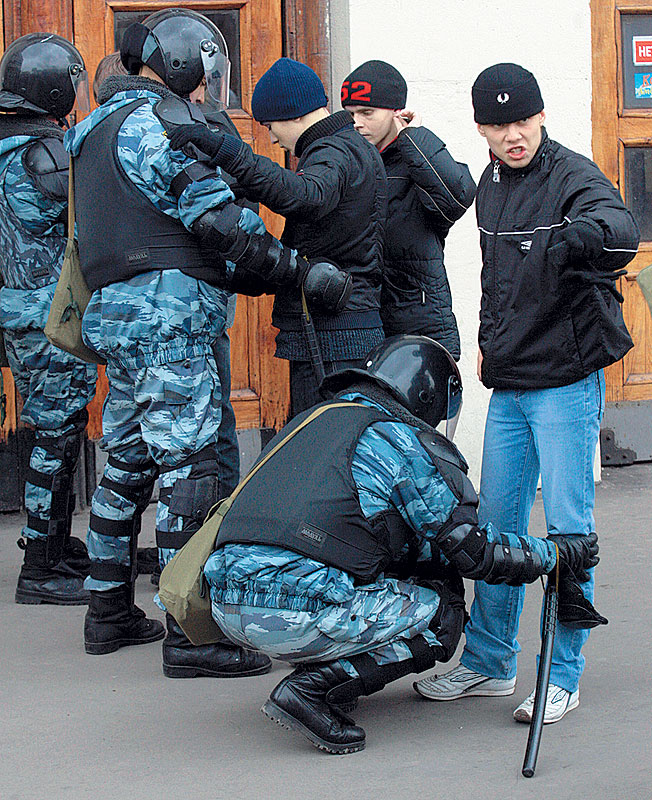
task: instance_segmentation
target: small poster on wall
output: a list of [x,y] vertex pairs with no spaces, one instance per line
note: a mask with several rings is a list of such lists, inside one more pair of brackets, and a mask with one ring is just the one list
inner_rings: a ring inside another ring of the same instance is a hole
[[644,36],[632,36],[633,50],[633,62],[635,66],[641,66],[652,65],[652,37]]
[[652,98],[652,73],[634,73],[634,85],[635,99]]
[[622,38],[622,68],[623,84],[622,89],[623,103],[624,109],[652,109],[652,15],[640,14],[621,14]]

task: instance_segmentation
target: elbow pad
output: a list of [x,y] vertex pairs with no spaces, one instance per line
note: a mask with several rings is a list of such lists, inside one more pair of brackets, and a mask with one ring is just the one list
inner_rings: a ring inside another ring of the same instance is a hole
[[522,549],[512,547],[506,538],[493,542],[487,542],[487,532],[478,527],[475,509],[461,505],[456,508],[437,534],[435,541],[442,552],[463,577],[493,584],[506,583],[510,585],[519,585],[532,582],[545,573],[543,562],[539,556],[529,548],[525,540],[521,539]]
[[68,199],[68,189],[69,155],[59,139],[50,137],[37,140],[26,148],[22,155],[22,164],[31,182],[46,198],[56,201],[63,201]]

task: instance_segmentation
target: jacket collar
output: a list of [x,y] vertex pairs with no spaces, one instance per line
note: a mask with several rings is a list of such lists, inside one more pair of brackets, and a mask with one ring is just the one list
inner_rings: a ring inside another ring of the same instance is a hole
[[351,116],[347,111],[339,111],[320,120],[315,123],[303,132],[297,141],[295,147],[295,154],[297,158],[300,158],[304,151],[312,144],[321,138],[327,137],[347,128],[353,128]]
[[0,139],[4,139],[17,136],[40,137],[47,137],[56,138],[62,140],[64,135],[63,129],[56,123],[48,120],[43,117],[13,114],[0,114]]
[[398,138],[398,133],[394,138],[379,151],[383,160],[391,159],[392,156],[399,153],[397,142]]
[[174,94],[168,87],[161,83],[152,79],[141,76],[121,75],[113,75],[105,79],[100,86],[98,93],[98,100],[100,104],[106,103],[116,94],[120,92],[137,90],[146,91],[157,95],[163,98],[170,96],[174,96]]

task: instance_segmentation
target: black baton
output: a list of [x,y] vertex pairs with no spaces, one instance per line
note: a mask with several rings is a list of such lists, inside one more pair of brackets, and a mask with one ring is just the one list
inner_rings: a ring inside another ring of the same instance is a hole
[[325,370],[316,331],[307,303],[302,286],[301,292],[302,310],[301,321],[310,360],[317,383],[318,388],[325,376]]
[[542,638],[533,709],[522,772],[523,776],[529,778],[534,776],[544,721],[545,710],[552,660],[553,647],[557,623],[558,609],[558,589],[559,575],[557,562],[554,575],[548,577],[545,593]]

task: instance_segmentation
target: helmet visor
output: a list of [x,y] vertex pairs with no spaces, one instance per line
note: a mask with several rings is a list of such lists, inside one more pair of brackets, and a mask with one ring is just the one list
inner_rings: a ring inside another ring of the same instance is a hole
[[206,84],[207,91],[219,110],[225,110],[228,106],[231,64],[229,59],[212,40],[206,39],[201,41],[200,49]]
[[448,380],[448,397],[445,434],[448,439],[452,441],[454,437],[458,421],[461,413],[462,405],[462,387],[460,382],[456,376],[450,376]]
[[72,111],[74,113],[76,122],[78,116],[86,116],[90,111],[90,101],[88,77],[87,71],[80,64],[74,64],[69,67],[69,72],[75,95],[75,102]]

